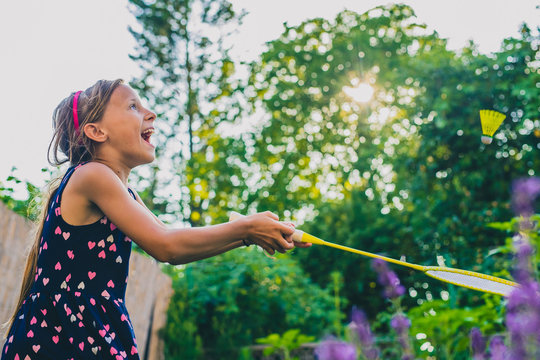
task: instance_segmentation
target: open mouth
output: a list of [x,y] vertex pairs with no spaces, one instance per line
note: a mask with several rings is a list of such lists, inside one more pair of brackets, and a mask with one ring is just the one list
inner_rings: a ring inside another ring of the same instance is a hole
[[142,136],[143,140],[149,144],[151,144],[150,141],[150,139],[152,135],[154,132],[154,128],[149,128],[147,129],[141,133],[141,138]]

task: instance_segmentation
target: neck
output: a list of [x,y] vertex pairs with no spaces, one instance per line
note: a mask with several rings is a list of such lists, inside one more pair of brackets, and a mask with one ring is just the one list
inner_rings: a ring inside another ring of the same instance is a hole
[[128,182],[128,178],[131,171],[131,168],[120,162],[117,162],[108,160],[101,158],[95,158],[93,161],[104,164],[114,171],[115,174],[119,177],[123,184],[127,187]]

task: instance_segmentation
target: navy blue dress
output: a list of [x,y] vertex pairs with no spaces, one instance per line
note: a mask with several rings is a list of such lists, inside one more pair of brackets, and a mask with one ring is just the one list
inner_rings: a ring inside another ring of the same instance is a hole
[[105,217],[92,224],[79,226],[74,226],[65,222],[60,211],[62,193],[70,177],[77,168],[85,165],[79,165],[67,171],[48,209],[40,243],[35,280],[28,295],[17,314],[1,354],[1,360],[16,359],[22,360],[41,359],[139,359],[133,328],[124,302],[132,243],[118,228]]

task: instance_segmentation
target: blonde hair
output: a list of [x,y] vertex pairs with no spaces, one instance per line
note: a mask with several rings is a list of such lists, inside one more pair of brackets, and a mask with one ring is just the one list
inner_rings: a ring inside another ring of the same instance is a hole
[[[61,101],[53,113],[53,122],[54,134],[48,148],[48,160],[51,165],[57,166],[67,162],[73,166],[93,159],[95,154],[95,144],[92,140],[85,136],[82,130],[85,124],[97,122],[102,118],[113,91],[123,82],[122,78],[115,80],[99,80],[92,86],[80,93],[78,101],[78,116],[80,126],[79,130],[74,127],[73,102],[75,92]],[[59,187],[61,178],[57,178],[51,181],[44,196],[40,215],[37,223],[34,240],[28,254],[18,301],[11,318],[5,325],[9,332],[18,311],[30,291],[34,281],[37,265],[40,241],[46,216],[52,200]]]

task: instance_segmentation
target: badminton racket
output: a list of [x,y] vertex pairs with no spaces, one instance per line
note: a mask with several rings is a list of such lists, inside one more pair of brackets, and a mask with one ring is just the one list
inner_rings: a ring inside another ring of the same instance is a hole
[[[519,285],[517,283],[504,279],[476,272],[453,268],[436,266],[424,266],[394,259],[330,242],[321,239],[300,230],[296,229],[291,238],[297,242],[303,242],[326,246],[353,253],[372,258],[376,258],[391,263],[403,266],[424,272],[427,275],[438,280],[459,286],[483,292],[507,296]],[[230,222],[244,216],[233,211],[230,216]]]

